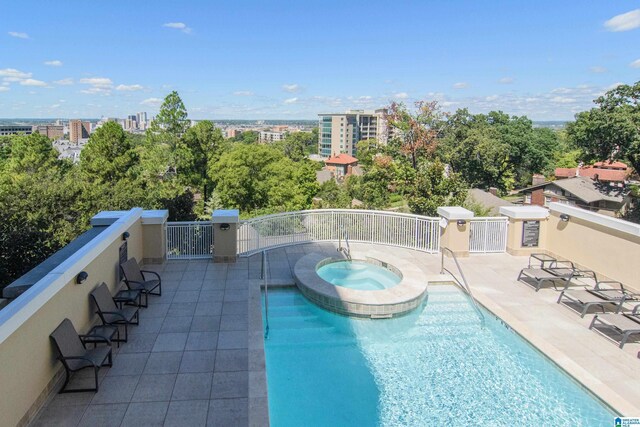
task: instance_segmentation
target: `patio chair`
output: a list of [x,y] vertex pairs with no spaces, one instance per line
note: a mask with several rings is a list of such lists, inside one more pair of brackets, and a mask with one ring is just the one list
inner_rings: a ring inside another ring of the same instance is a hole
[[622,335],[622,338],[619,345],[620,349],[625,345],[631,335],[640,334],[640,314],[638,311],[640,308],[640,304],[633,309],[632,313],[618,314],[609,313],[601,314],[596,314],[589,327],[591,329],[598,323]]
[[119,340],[123,342],[127,342],[128,336],[128,325],[138,325],[139,321],[138,312],[138,308],[134,306],[125,306],[118,308],[106,284],[104,282],[95,289],[90,294],[96,305],[98,314],[104,325],[113,325],[117,326],[124,325],[124,338]]
[[608,294],[608,290],[604,290],[604,292],[599,292],[595,289],[570,290],[566,289],[561,292],[557,301],[558,305],[562,302],[576,304],[582,307],[580,314],[583,318],[592,306],[599,306],[605,313],[605,305],[613,305],[616,309],[616,313],[619,313],[622,307],[626,297],[624,295],[619,297],[617,294]]
[[[51,333],[50,337],[55,347],[58,354],[58,358],[62,363],[65,369],[65,381],[59,393],[98,391],[99,386],[98,381],[98,375],[99,369],[103,366],[112,366],[112,350],[109,339],[104,336],[104,342],[108,344],[107,346],[97,347],[90,349],[86,349],[85,335],[79,335],[70,320],[65,318],[59,326]],[[70,379],[70,374],[85,368],[93,368],[95,376],[95,388],[72,389],[68,390],[66,388]]]
[[[136,259],[135,258],[131,258],[120,265],[121,270],[123,274],[124,280],[127,287],[132,290],[140,290],[145,296],[145,302],[143,308],[148,306],[148,294],[161,296],[161,279],[158,273],[151,271],[141,270]],[[149,278],[145,275],[152,275],[156,278]],[[158,292],[152,292],[157,288]]]

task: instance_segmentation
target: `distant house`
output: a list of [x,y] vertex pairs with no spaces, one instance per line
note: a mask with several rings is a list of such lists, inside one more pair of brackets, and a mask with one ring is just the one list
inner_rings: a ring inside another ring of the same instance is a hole
[[580,176],[573,177],[549,182],[540,183],[518,191],[524,196],[523,204],[545,206],[552,202],[565,203],[600,213],[615,216],[617,212],[624,213],[626,202],[624,185],[620,186],[616,183],[607,183]]
[[468,190],[467,197],[464,203],[469,204],[476,203],[489,210],[489,216],[499,216],[499,208],[502,206],[513,206],[513,203],[507,201],[490,192],[480,189],[474,188]]
[[620,185],[623,185],[628,178],[630,171],[627,165],[621,162],[598,162],[590,166],[580,166],[576,168],[556,168],[555,172],[555,176],[557,180],[575,177],[580,177],[589,178],[604,183],[612,183]]
[[325,160],[326,169],[333,173],[337,180],[350,175],[353,173],[353,168],[358,165],[358,159],[345,153],[340,153],[342,154],[335,155]]

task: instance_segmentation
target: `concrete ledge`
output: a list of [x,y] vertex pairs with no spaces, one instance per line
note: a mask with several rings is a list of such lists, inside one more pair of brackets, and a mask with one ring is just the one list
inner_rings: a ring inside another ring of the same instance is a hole
[[299,289],[308,299],[325,309],[344,315],[371,318],[388,318],[400,316],[411,311],[420,305],[426,295],[427,283],[419,269],[411,263],[401,259],[394,259],[392,262],[372,259],[371,263],[383,266],[396,265],[393,269],[401,273],[402,280],[397,286],[382,290],[357,290],[334,285],[321,278],[316,271],[319,266],[335,261],[342,261],[342,259],[332,259],[322,254],[312,253],[301,258],[294,267],[294,278]]
[[634,236],[640,236],[640,225],[626,221],[593,212],[580,208],[554,202],[549,205],[550,212],[569,215],[569,222],[572,216],[573,217],[605,227],[613,229],[621,232],[630,234]]
[[444,207],[437,207],[437,213],[441,216],[449,220],[470,219],[474,217],[474,213],[471,211],[461,207],[457,206],[448,206]]
[[510,218],[519,219],[546,219],[549,215],[549,211],[543,207],[537,206],[502,206],[499,210],[500,214],[506,216]]

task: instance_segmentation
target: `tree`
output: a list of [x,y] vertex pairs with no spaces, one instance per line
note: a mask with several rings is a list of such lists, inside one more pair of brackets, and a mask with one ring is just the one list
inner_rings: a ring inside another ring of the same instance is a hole
[[621,160],[629,162],[636,171],[640,171],[640,81],[632,85],[620,85],[594,101],[597,107],[576,115],[576,120],[567,126],[567,132],[572,141],[584,152],[585,159],[594,161],[615,160]]
[[445,167],[439,160],[432,162],[421,162],[417,171],[415,183],[413,191],[410,195],[408,201],[411,211],[416,214],[432,216],[437,215],[437,208],[440,206],[451,206],[462,205],[466,197],[467,191],[466,185],[459,175],[451,172],[446,172]]
[[220,157],[220,148],[224,139],[221,131],[210,121],[201,121],[194,126],[188,129],[178,143],[176,150],[176,163],[179,176],[185,184],[197,188],[202,194],[204,200],[208,200],[209,192],[212,188],[213,184],[208,175],[209,165],[215,162]]
[[114,183],[126,177],[130,177],[133,173],[132,168],[138,163],[139,159],[138,155],[134,150],[129,138],[120,125],[115,122],[108,122],[99,128],[90,137],[88,142],[81,152],[81,167],[87,176],[87,180],[91,182],[98,181],[105,183]]
[[153,121],[154,124],[170,134],[179,137],[183,135],[189,127],[188,114],[184,104],[177,91],[173,91],[166,96],[161,106],[158,114]]
[[393,102],[388,109],[388,119],[389,123],[393,129],[394,138],[399,141],[401,153],[409,157],[412,167],[417,170],[418,165],[418,161],[421,156],[425,156],[430,157],[435,151],[438,141],[441,128],[444,123],[445,114],[441,112],[436,101],[428,102],[424,101],[415,102],[417,113],[411,113],[403,103],[397,103]]

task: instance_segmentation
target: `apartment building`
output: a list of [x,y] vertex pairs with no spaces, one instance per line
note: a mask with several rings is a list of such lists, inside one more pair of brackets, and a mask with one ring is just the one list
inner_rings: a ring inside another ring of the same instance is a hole
[[69,120],[69,140],[74,143],[78,143],[79,140],[89,138],[91,129],[91,123],[78,120]]
[[25,126],[27,125],[0,125],[0,136],[3,136],[17,134],[32,134],[32,125]]
[[388,128],[386,118],[386,112],[383,108],[372,111],[362,110],[350,110],[344,113],[337,113],[319,114],[319,132],[318,151],[321,156],[328,157],[342,153],[348,154],[352,156],[356,154],[356,145],[359,141],[369,139],[377,139],[381,144],[386,144],[388,136]]
[[271,143],[283,140],[286,136],[287,132],[267,131],[261,131],[259,135],[259,142],[262,143]]
[[42,135],[54,140],[60,139],[64,137],[64,125],[37,125],[32,128],[32,132],[37,132]]

